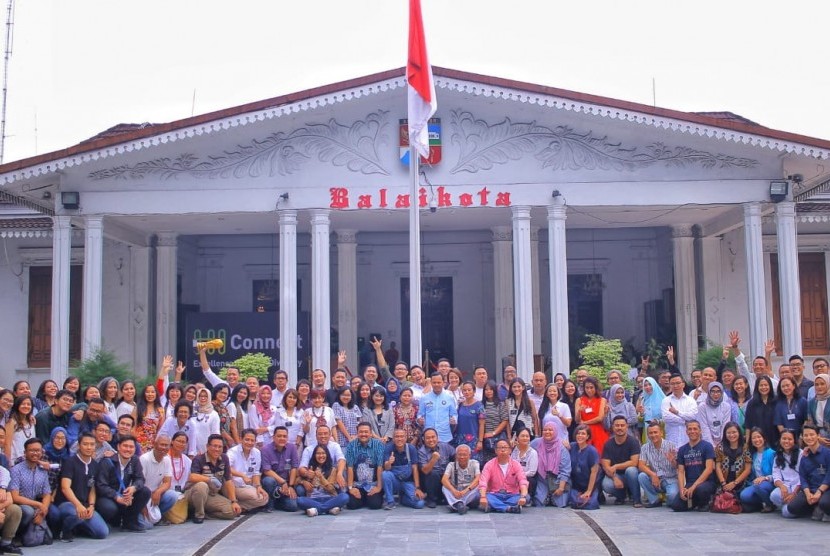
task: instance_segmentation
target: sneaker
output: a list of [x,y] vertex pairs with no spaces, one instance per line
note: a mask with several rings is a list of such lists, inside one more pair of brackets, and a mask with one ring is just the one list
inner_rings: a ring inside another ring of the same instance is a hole
[[435,501],[436,500],[428,499],[425,502],[425,506],[432,509],[436,508],[437,505]]
[[337,515],[340,513],[341,509],[340,507],[335,507],[331,509],[328,512],[329,515]]
[[318,510],[315,508],[307,508],[305,512],[308,517],[314,517],[318,515]]
[[0,551],[4,554],[11,554],[22,555],[23,553],[22,549],[14,546],[11,544],[4,545],[0,545]]
[[74,541],[74,535],[73,531],[69,530],[70,531],[62,531],[60,539],[63,542],[69,543]]
[[458,502],[460,505],[457,510],[457,511],[459,515],[463,515],[467,513],[468,509],[467,505],[462,502]]
[[815,521],[822,521],[825,515],[823,511],[818,507],[816,507],[813,512],[811,519]]
[[392,502],[385,502],[383,506],[383,509],[386,510],[391,510],[395,509],[396,505],[394,501]]
[[515,505],[517,506],[512,506],[507,508],[506,511],[508,513],[513,513],[520,514],[521,512],[521,506]]
[[662,503],[659,499],[652,503],[648,503],[643,506],[646,508],[657,508],[662,506]]

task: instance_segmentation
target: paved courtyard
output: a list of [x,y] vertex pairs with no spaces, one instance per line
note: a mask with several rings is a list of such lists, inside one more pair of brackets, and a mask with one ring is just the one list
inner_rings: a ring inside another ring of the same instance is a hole
[[57,543],[52,547],[25,548],[25,555],[67,554],[220,555],[229,556],[287,554],[296,555],[315,554],[328,556],[338,554],[401,556],[406,555],[476,555],[531,554],[632,555],[669,554],[673,556],[694,555],[786,553],[792,555],[825,553],[830,531],[830,523],[819,523],[809,520],[785,520],[776,514],[722,515],[703,513],[676,514],[668,510],[605,506],[597,512],[578,512],[568,509],[528,509],[521,515],[489,514],[473,511],[464,516],[446,513],[444,508],[417,511],[399,507],[393,511],[345,511],[338,516],[307,517],[303,514],[258,514],[233,523],[207,520],[203,525],[188,524],[159,528],[144,534],[115,533],[102,542],[79,538],[70,544]]

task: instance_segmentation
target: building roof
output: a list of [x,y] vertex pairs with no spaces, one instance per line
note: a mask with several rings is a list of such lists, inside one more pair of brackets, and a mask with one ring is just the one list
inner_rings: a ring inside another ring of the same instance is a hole
[[0,229],[52,229],[52,219],[48,217],[11,217],[9,218],[0,218]]
[[[282,106],[349,89],[365,86],[386,80],[401,78],[405,75],[405,67],[365,76],[203,114],[165,123],[119,124],[73,146],[0,165],[0,174],[11,172],[65,158],[202,124],[247,113]],[[516,90],[532,94],[548,95],[580,103],[585,103],[625,111],[630,111],[661,118],[668,118],[702,126],[714,127],[763,137],[784,142],[793,142],[820,149],[830,150],[830,141],[768,128],[729,112],[685,112],[552,87],[439,67],[432,67],[435,76]]]

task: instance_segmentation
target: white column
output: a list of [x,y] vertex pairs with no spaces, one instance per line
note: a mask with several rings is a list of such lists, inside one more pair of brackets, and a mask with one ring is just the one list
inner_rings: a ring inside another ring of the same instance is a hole
[[680,370],[688,376],[693,368],[698,349],[698,344],[695,266],[694,253],[694,239],[691,226],[680,225],[672,228],[673,242],[674,282],[676,322],[677,341],[676,352],[676,362]]
[[355,230],[337,230],[338,296],[338,330],[339,346],[336,346],[338,350],[345,350],[354,363],[357,359],[357,261],[356,252],[357,246]]
[[552,371],[554,375],[559,372],[570,374],[567,282],[566,225],[567,209],[563,197],[557,196],[548,208],[548,241],[550,285],[551,350]]
[[298,368],[297,353],[297,298],[296,293],[297,271],[297,210],[280,210],[279,217],[280,242],[279,246],[280,264],[280,323],[279,327],[280,341],[280,357],[279,368],[288,372],[289,384],[296,385]]
[[541,304],[540,300],[539,257],[539,228],[531,228],[531,264],[532,286],[532,306],[533,326],[532,330],[533,334],[533,352],[534,356],[542,353]]
[[51,378],[60,385],[68,375],[69,355],[69,332],[71,252],[71,224],[69,216],[53,216],[52,276],[51,325],[51,355],[50,359],[51,373]]
[[530,231],[530,207],[526,206],[512,206],[513,240],[514,300],[516,343],[516,366],[519,376],[529,381],[533,373],[533,337],[532,290],[532,265],[530,251],[531,244]]
[[[156,258],[156,345],[155,362],[160,362],[165,355],[176,353],[177,341],[177,234],[173,232],[161,232],[157,235]],[[137,372],[146,372],[146,369],[136,369]]]
[[[150,365],[150,329],[148,320],[150,303],[150,251],[148,247],[130,246],[130,329],[129,336],[132,349],[132,362],[134,370],[148,369]],[[186,359],[185,354],[179,354],[179,358]]]
[[795,203],[791,201],[783,201],[776,205],[777,240],[778,246],[779,296],[784,357],[802,353],[801,308],[801,300],[797,237],[795,218]]
[[749,344],[744,350],[748,359],[764,353],[764,343],[767,338],[767,315],[765,298],[764,259],[762,237],[762,229],[761,208],[759,203],[746,203],[744,208],[745,252],[746,258],[747,290],[749,313]]
[[100,348],[102,339],[102,323],[103,257],[103,216],[88,216],[84,218],[85,232],[83,280],[82,340],[82,359],[90,358],[95,351]]
[[[506,226],[492,227],[493,238],[492,242],[493,252],[494,294],[494,325],[495,336],[494,340],[495,358],[497,365],[501,366],[502,358],[515,353],[514,332],[514,319],[512,235],[512,229]],[[501,378],[501,369],[497,368],[494,376]]]
[[312,272],[312,356],[313,368],[320,368],[326,371],[328,381],[331,373],[330,328],[330,240],[329,209],[314,209],[310,211],[311,220]]

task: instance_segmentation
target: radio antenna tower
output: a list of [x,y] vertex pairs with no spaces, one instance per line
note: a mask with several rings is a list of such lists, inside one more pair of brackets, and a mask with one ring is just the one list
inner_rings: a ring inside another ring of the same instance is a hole
[[8,76],[10,60],[12,52],[13,36],[13,25],[15,0],[7,0],[6,32],[5,37],[2,93],[2,119],[0,122],[0,164],[4,163],[4,158],[6,134],[6,114],[8,87]]

